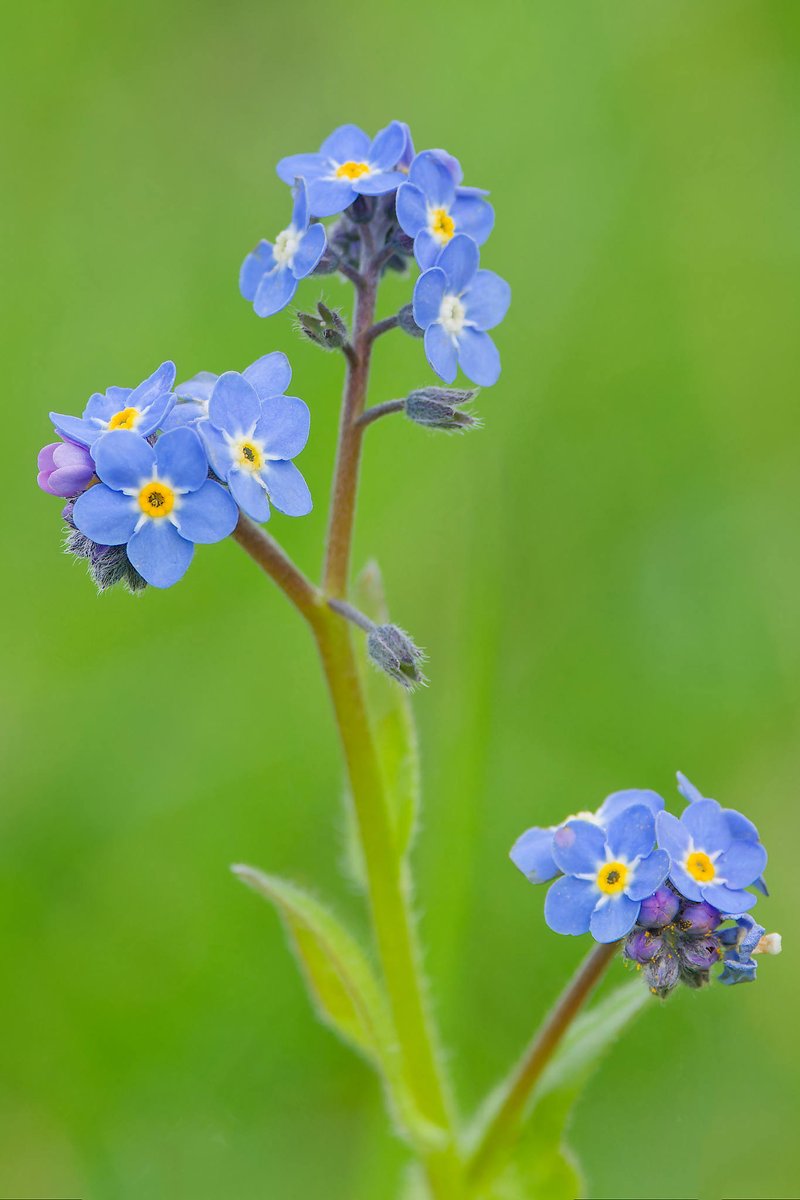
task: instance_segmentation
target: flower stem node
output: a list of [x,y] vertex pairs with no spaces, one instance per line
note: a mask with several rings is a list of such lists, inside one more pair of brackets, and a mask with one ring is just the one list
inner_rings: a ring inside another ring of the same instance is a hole
[[430,428],[443,430],[447,432],[461,432],[479,425],[478,420],[469,413],[458,411],[457,407],[471,401],[477,393],[476,389],[464,390],[434,387],[411,391],[405,402],[405,411],[408,418],[415,423]]
[[410,690],[427,683],[426,677],[421,670],[421,664],[425,658],[423,651],[415,644],[408,634],[392,624],[374,626],[367,636],[367,650],[373,664],[397,681],[403,687]]

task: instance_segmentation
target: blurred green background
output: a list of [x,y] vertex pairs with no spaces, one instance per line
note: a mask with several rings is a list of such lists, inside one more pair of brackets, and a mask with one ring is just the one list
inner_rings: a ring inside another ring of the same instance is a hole
[[[35,451],[51,437],[47,409],[78,412],[93,389],[137,382],[170,356],[184,379],[199,369],[239,369],[274,347],[291,354],[295,389],[313,408],[312,441],[300,460],[318,504],[306,521],[274,517],[271,530],[310,572],[320,563],[342,364],[295,337],[288,314],[261,323],[237,294],[237,267],[251,244],[286,224],[288,195],[273,173],[279,156],[315,148],[337,123],[354,120],[372,132],[395,116],[411,122],[418,148],[442,144],[462,158],[468,182],[491,187],[498,223],[483,260],[513,282],[514,304],[498,335],[505,373],[478,401],[486,429],[462,439],[434,437],[393,418],[369,431],[355,560],[381,559],[395,617],[429,649],[432,687],[418,698],[426,792],[417,892],[437,1010],[464,1105],[471,1107],[511,1061],[586,946],[545,930],[541,898],[506,861],[507,848],[522,828],[592,806],[619,786],[655,786],[676,806],[674,769],[757,820],[772,856],[761,920],[787,937],[783,958],[763,962],[757,987],[679,995],[647,1012],[601,1067],[576,1114],[572,1134],[595,1198],[798,1196],[798,914],[800,581],[798,466],[798,107],[800,7],[791,0],[513,2],[368,4],[74,2],[8,7],[3,33],[2,340],[10,452],[6,485],[0,845],[0,1196],[159,1200],[283,1197],[374,1200],[393,1197],[405,1154],[385,1128],[374,1078],[313,1019],[275,915],[227,873],[238,859],[299,879],[355,914],[358,900],[341,880],[340,756],[313,650],[301,622],[233,543],[201,549],[186,581],[168,593],[95,595],[82,567],[60,554],[59,505],[33,486]],[[376,352],[374,402],[430,380],[420,343],[392,333]],[[386,285],[383,312],[409,298],[407,279]],[[348,288],[326,279],[324,295],[348,304]],[[297,299],[313,304],[323,284],[307,280]]]

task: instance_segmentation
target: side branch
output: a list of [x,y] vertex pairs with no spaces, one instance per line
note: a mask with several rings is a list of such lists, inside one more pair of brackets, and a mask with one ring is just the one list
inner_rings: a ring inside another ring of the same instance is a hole
[[291,560],[277,543],[247,516],[241,514],[232,536],[262,569],[278,586],[308,621],[314,626],[323,601],[318,590]]
[[370,408],[363,412],[356,422],[359,427],[364,427],[384,416],[403,411],[405,406],[405,400],[397,399],[381,403]]
[[393,315],[375,323],[367,332],[367,336],[370,341],[374,341],[378,337],[385,333],[399,326],[399,318],[397,313]]

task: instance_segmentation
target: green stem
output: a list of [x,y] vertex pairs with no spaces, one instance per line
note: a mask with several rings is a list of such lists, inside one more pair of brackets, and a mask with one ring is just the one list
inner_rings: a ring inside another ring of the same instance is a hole
[[618,949],[619,942],[608,944],[598,944],[589,952],[503,1086],[501,1098],[470,1159],[468,1178],[473,1185],[484,1179],[501,1153],[513,1143],[528,1102],[545,1067],[557,1048],[573,1020],[602,976]]

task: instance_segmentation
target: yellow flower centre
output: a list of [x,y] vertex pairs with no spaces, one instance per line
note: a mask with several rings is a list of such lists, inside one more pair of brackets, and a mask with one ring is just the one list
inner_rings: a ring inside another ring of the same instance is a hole
[[685,864],[685,868],[692,877],[699,882],[706,883],[710,882],[714,879],[716,872],[713,862],[705,852],[701,851],[694,851],[688,855]]
[[442,208],[438,208],[431,211],[431,231],[433,235],[443,242],[447,242],[453,237],[455,230],[455,222],[446,209]]
[[340,165],[336,170],[336,177],[343,179],[355,180],[370,172],[369,164],[365,162],[357,162],[352,160],[348,160]]
[[175,492],[161,480],[151,480],[140,489],[138,500],[139,506],[143,513],[149,517],[159,519],[168,516],[174,508],[175,502]]
[[137,422],[140,414],[138,409],[134,407],[126,407],[113,415],[109,421],[108,426],[108,430],[119,429],[133,429]]
[[260,470],[263,464],[263,458],[260,450],[251,442],[244,441],[240,444],[238,459],[241,468],[256,471]]
[[628,870],[626,864],[616,861],[612,861],[604,865],[597,874],[597,885],[602,892],[607,895],[614,895],[620,893],[625,886]]

